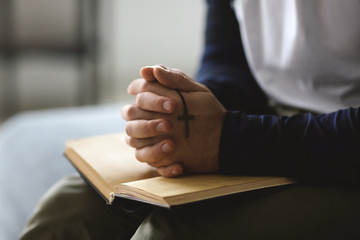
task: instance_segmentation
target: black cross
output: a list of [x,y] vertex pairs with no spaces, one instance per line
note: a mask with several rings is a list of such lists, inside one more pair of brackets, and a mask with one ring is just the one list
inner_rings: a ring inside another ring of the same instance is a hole
[[180,92],[179,90],[176,90],[181,98],[184,106],[184,110],[183,115],[177,117],[178,120],[183,120],[185,125],[185,135],[187,139],[189,136],[189,121],[194,119],[195,117],[194,115],[188,114],[186,103],[184,98]]

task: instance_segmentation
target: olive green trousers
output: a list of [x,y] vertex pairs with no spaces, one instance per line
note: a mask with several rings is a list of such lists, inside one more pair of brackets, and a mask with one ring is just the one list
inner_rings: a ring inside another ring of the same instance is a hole
[[147,205],[136,211],[130,212],[124,211],[120,206],[108,206],[79,176],[72,176],[62,180],[52,187],[42,199],[21,235],[21,239],[43,240],[48,239],[360,239],[360,191],[356,188],[329,186],[311,186],[295,185],[254,191],[177,207],[168,210]]

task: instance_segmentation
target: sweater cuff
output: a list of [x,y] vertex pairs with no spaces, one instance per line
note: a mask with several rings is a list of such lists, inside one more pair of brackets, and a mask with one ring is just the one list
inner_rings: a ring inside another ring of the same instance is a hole
[[241,174],[259,174],[259,167],[255,160],[256,151],[259,149],[258,145],[262,142],[261,135],[261,130],[262,126],[260,117],[256,115],[247,115],[243,112],[239,111],[228,111],[225,116],[221,135],[219,151],[219,165],[220,171],[224,173]]

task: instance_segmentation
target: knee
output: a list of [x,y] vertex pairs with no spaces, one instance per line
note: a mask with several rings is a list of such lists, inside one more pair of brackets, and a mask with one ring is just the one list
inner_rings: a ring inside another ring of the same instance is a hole
[[99,206],[104,205],[104,203],[84,182],[79,176],[71,176],[71,177],[67,177],[61,180],[52,187],[42,198],[39,202],[35,210],[33,215],[28,222],[22,234],[21,239],[48,239],[52,236],[56,236],[60,235],[59,231],[61,230],[63,234],[67,231],[73,232],[77,229],[82,229],[81,225],[84,223],[81,219],[87,218],[92,209],[96,209]]

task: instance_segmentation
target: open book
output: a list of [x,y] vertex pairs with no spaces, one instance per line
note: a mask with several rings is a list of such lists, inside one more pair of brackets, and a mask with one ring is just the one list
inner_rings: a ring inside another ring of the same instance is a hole
[[292,179],[277,177],[234,176],[215,174],[205,174],[185,175],[181,177],[173,178],[166,178],[158,175],[155,169],[135,159],[134,150],[126,144],[124,132],[119,134],[114,134],[67,141],[65,154],[70,161],[87,181],[106,199],[110,205],[116,197],[126,198],[153,204],[169,208],[173,206],[226,195],[257,189],[276,186],[293,183]]

